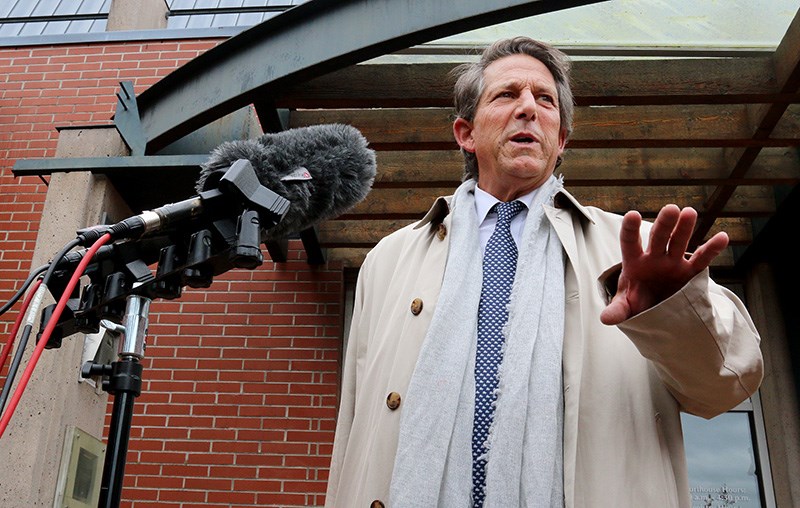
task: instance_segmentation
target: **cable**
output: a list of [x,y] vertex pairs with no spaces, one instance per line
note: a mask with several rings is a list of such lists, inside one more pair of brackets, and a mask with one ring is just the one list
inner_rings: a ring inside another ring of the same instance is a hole
[[[13,345],[23,318],[27,314],[27,323],[23,330],[18,349],[4,382],[2,392],[0,392],[0,414],[3,409],[26,348],[28,340],[34,325],[35,318],[39,311],[46,289],[47,283],[54,273],[54,269],[70,250],[79,244],[79,238],[68,243],[57,253],[52,262],[34,269],[14,296],[0,311],[0,315],[12,307],[19,299],[26,289],[36,277],[47,269],[47,274],[38,280],[33,290],[29,293],[17,318],[4,350],[0,358],[0,371],[4,367]],[[29,309],[32,300],[36,303]]]
[[[81,240],[77,238],[71,241],[62,248],[51,261],[45,274],[42,284],[46,286],[48,285],[56,268],[59,263],[67,254],[71,250],[75,247],[81,244]],[[64,293],[71,294],[71,290]],[[91,254],[87,257],[91,259]],[[95,252],[91,252],[92,256]],[[94,245],[97,245],[98,240]],[[87,255],[83,257],[86,259]]]
[[[13,346],[17,334],[29,305],[42,281],[39,278],[36,282],[26,298],[25,299],[6,343],[5,347],[0,355],[0,372],[2,370]],[[0,411],[2,411],[2,404],[0,404]],[[7,379],[10,377],[10,374]]]
[[4,383],[2,392],[0,392],[0,412],[2,412],[8,398],[12,385],[20,366],[30,336],[33,328],[30,324],[26,324],[21,335],[20,340],[19,347],[10,367],[8,375]]
[[[52,315],[49,320],[14,393],[7,408],[0,419],[0,438],[2,437],[18,404],[23,392],[42,353],[53,331],[56,327],[63,311],[71,295],[88,265],[91,261],[96,251],[104,244],[111,240],[111,234],[104,234],[91,247],[81,261],[73,274],[60,298]],[[37,292],[42,291],[53,272],[58,261],[73,247],[78,244],[79,240],[75,240],[63,248],[51,264]]]
[[30,272],[26,280],[14,296],[5,304],[0,309],[0,315],[2,315],[6,312],[19,300],[36,277],[49,268],[50,264],[46,264],[41,266]]
[[75,247],[81,244],[81,238],[76,238],[64,246],[55,256],[50,263],[41,266],[31,271],[28,277],[16,294],[0,309],[0,316],[8,311],[19,299],[25,292],[27,288],[38,275],[47,270],[47,273],[43,279],[43,283],[47,285],[55,269],[59,263],[67,254],[71,250]]

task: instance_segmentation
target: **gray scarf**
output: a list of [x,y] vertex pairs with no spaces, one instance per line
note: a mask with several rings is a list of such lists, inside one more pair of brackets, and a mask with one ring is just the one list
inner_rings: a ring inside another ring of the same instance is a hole
[[[489,437],[486,507],[563,507],[562,429],[563,425],[563,403],[561,359],[564,323],[564,253],[556,234],[542,211],[561,187],[561,182],[552,176],[536,194],[527,218],[520,244],[517,270],[512,291],[494,420]],[[450,245],[440,296],[405,398],[390,494],[390,506],[394,508],[471,507],[472,464],[471,443],[474,402],[474,362],[477,334],[477,311],[480,297],[482,264],[474,202],[475,180],[468,180],[457,189],[451,203],[452,220]]]

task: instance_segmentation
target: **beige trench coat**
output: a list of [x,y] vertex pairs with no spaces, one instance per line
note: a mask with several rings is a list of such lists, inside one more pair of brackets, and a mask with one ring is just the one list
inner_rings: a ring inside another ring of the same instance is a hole
[[[600,324],[599,315],[607,302],[597,278],[620,261],[618,233],[622,217],[581,205],[564,191],[546,212],[566,251],[566,316],[563,358],[564,402],[564,481],[566,507],[607,507],[690,508],[690,502],[679,410],[710,418],[731,408],[755,392],[763,376],[758,334],[741,302],[727,290],[713,283],[703,272],[671,298],[614,328]],[[391,506],[388,496],[405,393],[437,301],[446,260],[450,222],[448,198],[439,198],[423,220],[385,237],[367,257],[361,269],[343,373],[342,390],[326,506],[348,507]]]

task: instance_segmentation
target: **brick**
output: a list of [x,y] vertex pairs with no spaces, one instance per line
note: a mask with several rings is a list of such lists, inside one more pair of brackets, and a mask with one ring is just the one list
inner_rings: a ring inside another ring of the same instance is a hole
[[[238,454],[236,457],[236,464],[243,466],[278,466],[282,465],[283,460],[281,456],[275,455],[253,454]],[[253,477],[255,477],[254,473]]]
[[214,441],[228,440],[231,441],[237,439],[237,431],[230,429],[213,429],[195,428],[188,431],[192,439],[196,439]]
[[209,478],[210,470],[209,466],[169,464],[163,466],[163,471],[165,475],[176,476],[186,478]]
[[330,466],[331,456],[292,455],[286,455],[284,459],[284,465],[287,467],[302,467],[319,469],[320,468],[326,469]]
[[290,430],[287,433],[287,441],[294,442],[292,441],[301,442],[332,442],[333,438],[333,433],[324,431],[312,431]]
[[209,471],[209,475],[215,477],[222,477],[234,479],[234,485],[236,485],[238,479],[253,479],[257,478],[257,471],[255,468],[234,466],[223,466],[215,465],[210,467]]
[[183,487],[185,481],[181,478],[177,477],[159,476],[137,476],[135,485],[138,487],[164,489],[179,489]]
[[292,481],[287,481],[283,483],[283,488],[284,492],[301,492],[303,493],[312,492],[325,493],[327,486],[325,482],[315,481],[296,482]]
[[140,454],[141,462],[146,462],[162,464],[168,463],[185,464],[187,457],[187,453],[171,452],[143,452]]
[[[181,415],[179,416],[171,416],[169,419],[169,425],[172,427],[185,427],[184,431],[191,429],[190,431],[192,438],[196,437],[196,429],[200,429],[204,428],[209,429],[213,429],[214,425],[214,419],[208,415]],[[220,431],[219,438],[222,439],[226,438],[224,433]]]
[[156,475],[161,474],[161,466],[156,464],[143,464],[139,463],[129,462],[126,466],[125,471],[127,477],[134,478],[139,476]]
[[146,405],[147,412],[152,414],[171,415],[182,415],[187,413],[190,406],[186,405],[176,404],[155,404],[151,403]]
[[233,480],[227,479],[223,479],[205,478],[201,479],[197,478],[189,478],[184,481],[184,485],[186,489],[190,489],[210,491],[230,491],[233,487]]
[[216,453],[189,453],[186,463],[191,464],[223,465],[230,465],[234,464],[234,454]]
[[253,442],[242,442],[238,441],[232,442],[217,441],[210,444],[213,452],[228,453],[232,453],[236,455],[258,453],[259,449],[259,443]]
[[283,440],[285,436],[285,432],[278,430],[243,430],[245,429],[237,431],[237,438],[241,440],[250,441],[272,441]]
[[180,502],[191,501],[198,502],[205,501],[206,497],[206,493],[203,491],[193,491],[180,489],[182,490],[159,490],[158,499],[163,500]]
[[[124,498],[135,499],[143,503],[136,503],[132,506],[138,507],[149,506],[154,506],[152,503],[157,499],[158,491],[150,489],[146,489],[129,487],[124,487],[122,497]],[[158,508],[172,508],[162,504],[158,504]],[[129,470],[126,467],[126,479],[128,476]]]
[[150,427],[137,429],[149,439],[169,440],[180,439],[187,439],[189,435],[188,429],[169,427],[163,426],[165,427]]
[[252,371],[229,371],[225,372],[219,372],[219,381],[233,381],[245,383],[248,382],[263,382],[265,377],[264,372]]
[[287,417],[287,408],[277,407],[269,407],[261,405],[256,406],[239,406],[239,416],[262,417]]
[[259,470],[259,477],[264,479],[297,480],[305,480],[308,476],[308,470],[304,468],[285,468],[287,467],[276,468],[266,467]]
[[172,451],[196,453],[202,453],[200,452],[208,453],[211,449],[211,442],[195,441],[196,440],[188,441],[173,441],[165,442],[165,451]]

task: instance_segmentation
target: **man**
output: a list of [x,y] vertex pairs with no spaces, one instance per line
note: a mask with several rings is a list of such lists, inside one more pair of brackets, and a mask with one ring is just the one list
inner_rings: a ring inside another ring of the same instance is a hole
[[327,498],[327,506],[652,507],[686,507],[690,505],[679,410],[709,418],[731,408],[755,392],[763,375],[758,335],[744,308],[734,295],[709,280],[707,266],[727,245],[727,236],[720,232],[690,255],[685,254],[697,212],[670,205],[663,208],[651,228],[635,211],[621,217],[578,204],[553,176],[571,130],[573,108],[566,57],[550,46],[524,37],[494,43],[477,63],[462,67],[456,87],[454,135],[464,154],[467,179],[450,198],[439,198],[424,219],[383,239],[366,258],[359,277],[353,320],[344,366],[342,393]]

